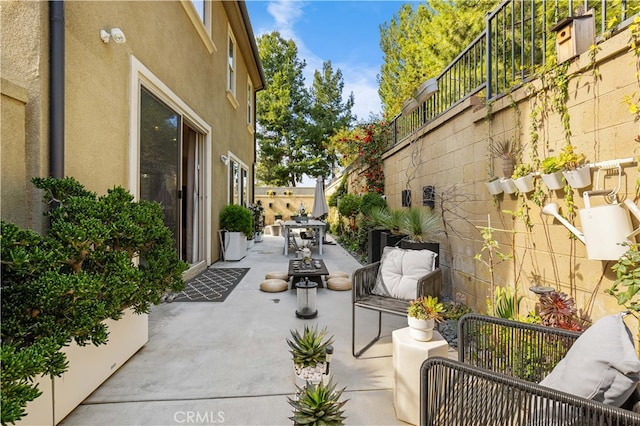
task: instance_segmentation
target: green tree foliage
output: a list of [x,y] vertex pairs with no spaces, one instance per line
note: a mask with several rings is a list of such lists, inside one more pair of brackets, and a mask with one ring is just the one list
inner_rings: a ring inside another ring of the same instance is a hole
[[267,83],[266,90],[259,92],[256,105],[258,153],[257,179],[264,184],[280,186],[294,186],[301,181],[304,174],[315,177],[320,176],[331,176],[338,159],[336,152],[329,143],[330,137],[340,129],[349,127],[354,119],[352,112],[354,98],[352,93],[345,101],[342,97],[344,85],[342,73],[339,69],[334,70],[330,61],[324,62],[322,71],[315,71],[312,86],[307,92],[302,75],[306,63],[297,58],[298,51],[294,41],[283,39],[277,31],[258,37],[258,45]]
[[295,186],[303,177],[306,156],[304,148],[307,131],[307,118],[309,107],[309,95],[304,86],[303,70],[306,63],[298,58],[298,50],[293,40],[285,40],[277,31],[258,37],[257,42],[268,89],[258,92],[256,109],[257,121],[258,162],[256,171],[258,180],[268,185],[285,186]]
[[60,180],[36,178],[33,183],[45,192],[44,201],[52,208],[49,213],[51,224],[45,237],[1,220],[1,243],[2,279],[1,296],[2,322],[0,326],[2,374],[1,385],[2,424],[13,422],[24,416],[26,403],[38,397],[40,393],[32,380],[41,375],[59,376],[67,369],[67,361],[60,349],[74,340],[80,345],[107,343],[108,331],[102,320],[120,318],[127,307],[138,313],[147,312],[151,304],[159,303],[167,291],[179,291],[183,288],[182,273],[189,266],[178,258],[171,231],[164,225],[162,207],[157,203],[145,201],[134,202],[131,194],[119,187],[110,190],[107,195],[100,197],[86,190],[76,181],[70,178]]
[[384,57],[384,61],[378,81],[379,85],[379,94],[382,101],[385,119],[390,119],[400,112],[403,102],[411,97],[414,90],[424,81],[437,76],[485,27],[485,14],[495,8],[499,0],[431,0],[427,3],[419,4],[415,10],[408,4],[403,4],[397,14],[392,17],[391,22],[380,26],[380,44]]
[[331,137],[340,129],[348,129],[354,119],[351,111],[354,104],[354,97],[352,92],[345,103],[342,99],[342,93],[344,86],[342,72],[338,69],[334,72],[330,60],[323,63],[323,72],[315,71],[311,94],[310,125],[307,143],[307,150],[306,173],[312,176],[332,176],[334,168],[338,163],[338,155],[335,149],[330,144]]

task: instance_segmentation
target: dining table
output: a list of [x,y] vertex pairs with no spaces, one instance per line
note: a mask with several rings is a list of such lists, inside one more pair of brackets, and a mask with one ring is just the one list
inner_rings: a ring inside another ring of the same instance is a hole
[[326,222],[311,219],[307,221],[300,221],[300,222],[292,220],[282,222],[282,227],[284,239],[284,255],[288,257],[289,251],[289,235],[293,229],[312,229],[315,233],[318,244],[318,251],[319,255],[323,255],[323,243],[325,232]]

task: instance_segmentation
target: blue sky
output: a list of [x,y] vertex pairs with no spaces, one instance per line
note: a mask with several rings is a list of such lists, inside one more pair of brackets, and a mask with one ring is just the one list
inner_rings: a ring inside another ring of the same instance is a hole
[[293,39],[297,45],[299,58],[306,61],[305,76],[306,84],[310,85],[315,70],[321,70],[323,61],[331,60],[334,71],[339,68],[343,72],[344,90],[343,100],[353,91],[355,99],[354,113],[361,120],[367,119],[371,113],[381,115],[380,100],[377,91],[377,79],[383,60],[383,55],[379,45],[380,35],[379,26],[385,22],[389,23],[404,3],[410,3],[415,5],[416,1],[376,1],[276,0],[272,1],[248,0],[247,5],[255,37],[277,30],[286,39]]

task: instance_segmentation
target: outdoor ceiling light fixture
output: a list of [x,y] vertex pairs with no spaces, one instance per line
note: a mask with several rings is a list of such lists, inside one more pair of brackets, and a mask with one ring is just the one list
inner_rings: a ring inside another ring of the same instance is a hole
[[115,43],[121,44],[126,42],[126,38],[122,30],[118,28],[113,28],[109,31],[101,29],[100,32],[100,36],[101,40],[105,43],[109,43],[112,38]]

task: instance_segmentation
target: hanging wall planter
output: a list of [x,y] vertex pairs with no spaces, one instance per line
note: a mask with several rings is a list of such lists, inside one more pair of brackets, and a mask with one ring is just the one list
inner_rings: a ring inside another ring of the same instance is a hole
[[562,172],[567,182],[571,187],[575,189],[579,189],[587,187],[591,185],[591,180],[590,165],[584,165],[572,170],[567,170]]
[[514,183],[519,191],[523,193],[528,193],[534,190],[533,175],[534,177],[533,173],[529,173],[529,174],[520,178],[514,180]]
[[498,179],[497,177],[492,180],[485,183],[486,186],[488,191],[491,195],[498,195],[502,193],[503,191],[499,178]]
[[500,181],[501,186],[505,194],[512,194],[516,192],[517,188],[512,178],[501,178]]
[[546,174],[544,173],[541,174],[541,178],[549,190],[555,190],[562,189],[564,186],[563,179],[563,175],[561,171],[557,171],[555,172]]

